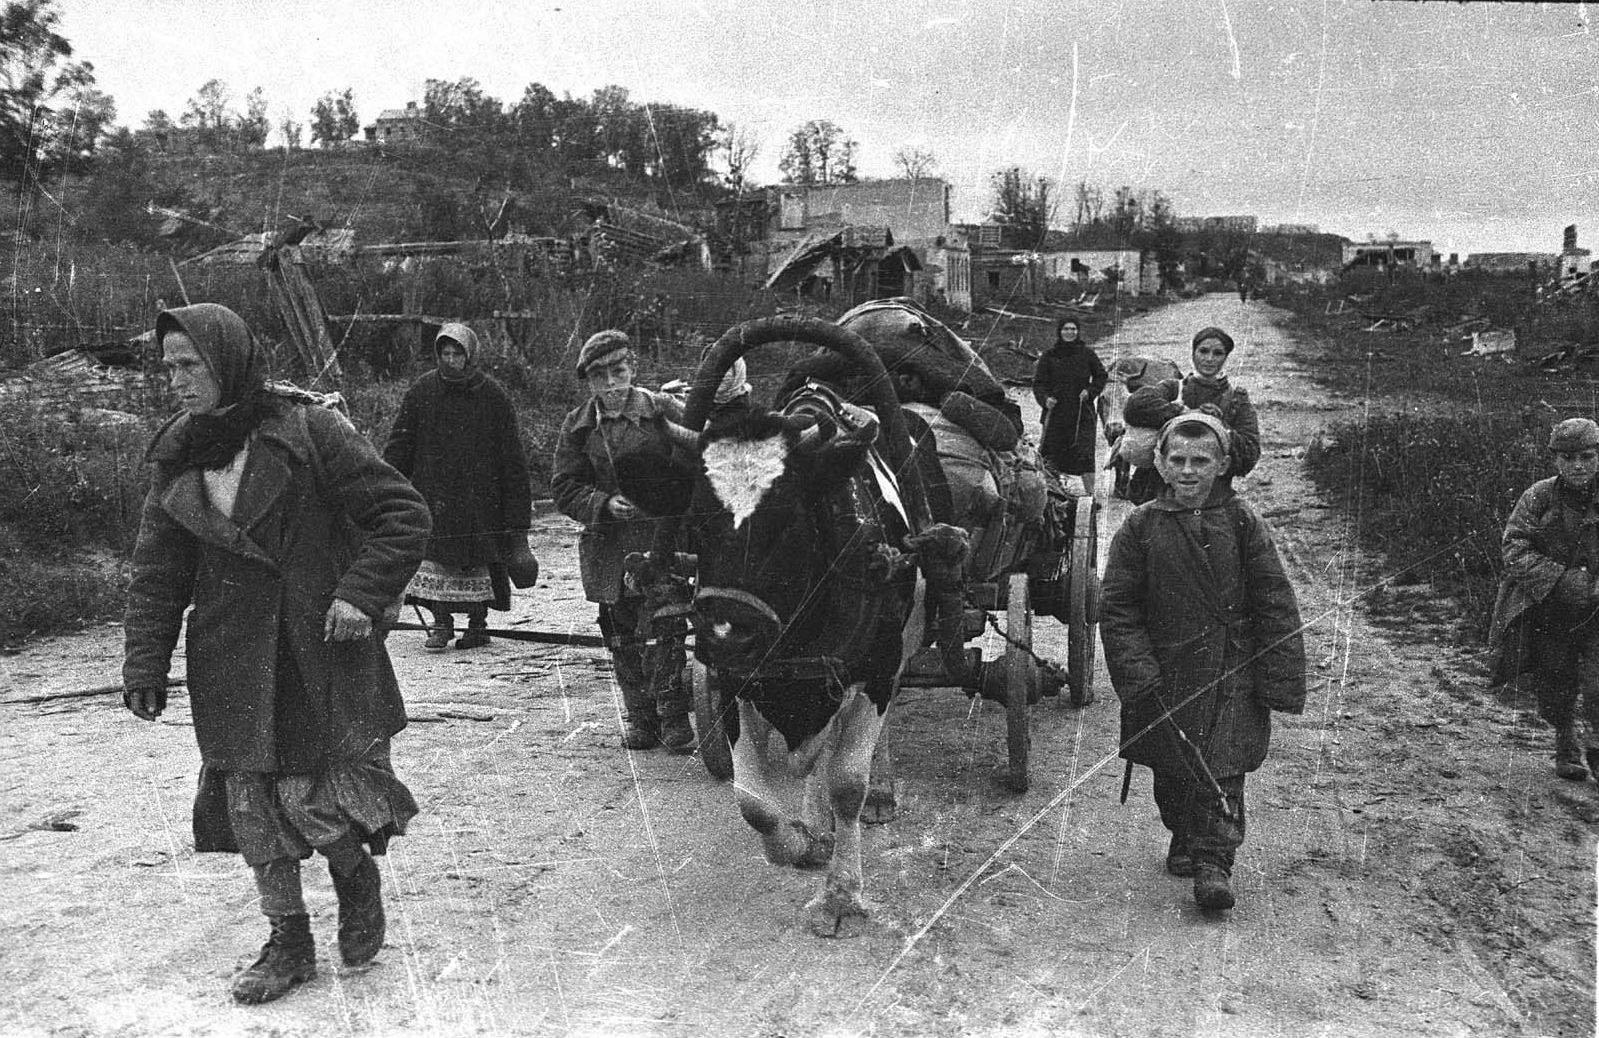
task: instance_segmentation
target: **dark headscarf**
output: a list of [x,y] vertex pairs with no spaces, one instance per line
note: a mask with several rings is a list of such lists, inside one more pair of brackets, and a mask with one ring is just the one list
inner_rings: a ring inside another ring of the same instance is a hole
[[1199,343],[1207,339],[1214,338],[1222,344],[1225,353],[1230,356],[1235,347],[1234,341],[1230,335],[1218,327],[1206,327],[1197,332],[1192,339],[1191,347],[1197,347]]
[[436,361],[441,346],[446,342],[452,342],[460,346],[466,357],[465,365],[460,373],[450,372],[440,362],[437,369],[440,380],[451,386],[473,387],[483,381],[482,372],[476,367],[480,349],[480,343],[475,333],[466,324],[453,322],[443,325],[435,337],[434,348]]
[[[1056,338],[1057,343],[1070,345],[1082,343],[1081,324],[1077,318],[1068,316],[1063,318],[1057,323]],[[1073,339],[1067,340],[1062,337],[1062,330],[1069,323],[1076,327],[1077,333]]]
[[181,427],[181,446],[175,464],[179,470],[194,467],[219,470],[229,464],[261,421],[276,409],[272,396],[266,392],[265,359],[243,319],[228,307],[213,303],[202,303],[163,311],[157,316],[155,331],[158,346],[171,332],[182,332],[190,338],[220,389],[218,406],[210,412],[188,415]]

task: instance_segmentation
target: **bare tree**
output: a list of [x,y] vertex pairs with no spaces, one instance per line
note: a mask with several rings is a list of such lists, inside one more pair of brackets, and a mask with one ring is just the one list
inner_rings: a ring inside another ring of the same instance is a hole
[[895,164],[907,179],[917,180],[930,176],[938,170],[938,160],[932,151],[917,145],[903,145],[895,152],[893,157]]
[[723,129],[719,142],[722,157],[727,167],[725,178],[726,185],[737,194],[742,194],[751,167],[759,156],[760,141],[748,126],[729,123]]
[[1003,226],[1013,247],[1035,250],[1042,247],[1053,216],[1054,202],[1054,183],[1046,177],[1033,178],[1018,165],[995,172],[992,178],[994,200],[991,215],[995,221]]
[[1073,224],[1075,229],[1079,229],[1099,223],[1103,217],[1104,200],[1102,188],[1083,179],[1075,187],[1075,200],[1076,206]]

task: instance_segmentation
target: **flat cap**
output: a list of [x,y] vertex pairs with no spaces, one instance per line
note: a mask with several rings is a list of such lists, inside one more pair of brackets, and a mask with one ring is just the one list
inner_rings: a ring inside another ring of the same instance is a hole
[[590,365],[601,358],[622,350],[631,350],[632,346],[631,339],[626,333],[616,329],[607,329],[595,333],[586,340],[579,353],[576,363],[576,371],[579,376],[583,376]]
[[1588,418],[1568,418],[1554,425],[1551,430],[1548,446],[1551,451],[1576,451],[1591,448],[1599,448],[1599,424]]

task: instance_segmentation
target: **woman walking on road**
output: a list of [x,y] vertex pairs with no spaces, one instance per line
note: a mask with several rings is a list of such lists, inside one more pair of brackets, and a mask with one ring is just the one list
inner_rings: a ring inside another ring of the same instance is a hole
[[623,700],[623,745],[630,750],[650,749],[663,743],[674,752],[689,752],[694,746],[689,697],[679,678],[686,658],[681,621],[668,631],[655,633],[653,649],[647,646],[651,618],[644,615],[645,596],[625,584],[624,564],[629,552],[650,553],[659,521],[687,509],[694,474],[675,460],[668,422],[680,409],[673,397],[634,386],[634,354],[627,334],[607,329],[590,337],[580,351],[575,369],[591,391],[590,399],[565,416],[555,455],[552,491],[558,509],[584,527],[579,542],[580,570],[586,598],[599,606],[599,624],[610,649]]
[[1059,475],[1080,477],[1087,495],[1094,493],[1095,472],[1096,400],[1108,381],[1108,374],[1096,352],[1081,339],[1079,321],[1068,316],[1058,323],[1056,342],[1042,353],[1035,365],[1033,377],[1033,394],[1043,412],[1040,452]]
[[529,476],[515,409],[501,385],[477,367],[478,338],[464,323],[444,324],[434,340],[438,368],[421,376],[407,392],[384,449],[384,459],[409,478],[427,501],[434,524],[425,559],[407,589],[407,600],[430,610],[434,619],[424,647],[437,652],[446,649],[454,635],[454,612],[464,612],[469,626],[455,643],[460,650],[487,646],[487,611],[510,609],[510,576],[514,574],[520,587],[536,581],[537,565],[526,543],[532,511]]
[[[1223,477],[1230,487],[1232,477],[1248,474],[1261,457],[1259,419],[1245,388],[1234,385],[1222,371],[1236,346],[1230,335],[1219,328],[1207,327],[1194,334],[1191,355],[1194,370],[1179,383],[1168,380],[1140,390],[1130,397],[1125,409],[1127,425],[1156,430],[1183,411],[1206,410],[1220,418],[1230,431],[1230,467]],[[1137,505],[1155,499],[1163,485],[1160,475],[1153,467],[1140,467],[1129,481],[1128,500]]]
[[272,932],[258,959],[232,981],[233,998],[248,1003],[269,1002],[315,976],[315,949],[301,887],[300,862],[315,850],[327,858],[339,901],[338,942],[345,965],[362,966],[377,955],[386,932],[378,867],[373,860],[418,810],[390,765],[389,740],[407,724],[404,704],[376,626],[414,573],[427,541],[430,519],[422,498],[338,412],[268,389],[257,344],[239,315],[217,304],[199,304],[160,313],[155,334],[183,411],[157,433],[148,452],[154,471],[134,554],[125,623],[124,704],[138,717],[153,721],[164,711],[171,658],[190,606],[186,646],[188,696],[203,764],[193,818],[196,851],[239,852],[250,867]]

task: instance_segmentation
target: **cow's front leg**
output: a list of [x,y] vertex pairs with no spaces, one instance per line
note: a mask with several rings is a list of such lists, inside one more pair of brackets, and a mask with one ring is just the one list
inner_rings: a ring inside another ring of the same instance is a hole
[[735,791],[741,816],[760,834],[765,855],[769,863],[807,869],[819,868],[832,859],[834,840],[832,833],[814,828],[802,819],[789,817],[784,808],[780,787],[782,777],[769,759],[766,749],[772,727],[749,702],[740,700],[739,705],[740,734],[732,749]]
[[812,930],[820,936],[857,936],[869,913],[862,902],[861,839],[860,813],[867,793],[873,752],[882,726],[882,717],[859,685],[850,692],[835,721],[837,725],[836,743],[827,761],[827,790],[833,816],[835,843],[830,868],[816,897],[806,906]]

